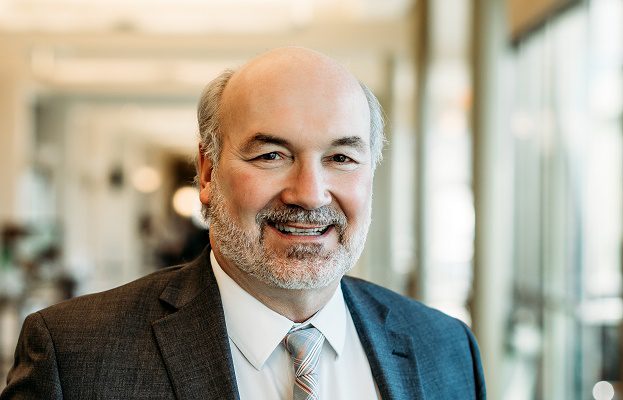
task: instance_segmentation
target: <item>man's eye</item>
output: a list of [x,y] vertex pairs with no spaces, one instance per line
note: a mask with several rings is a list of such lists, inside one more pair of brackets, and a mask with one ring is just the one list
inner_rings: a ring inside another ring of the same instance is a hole
[[258,157],[258,159],[263,160],[268,160],[268,161],[272,160],[276,160],[281,158],[278,152],[271,152],[269,153],[263,154]]
[[332,161],[339,163],[345,163],[353,160],[350,159],[350,158],[342,154],[337,154],[332,156]]

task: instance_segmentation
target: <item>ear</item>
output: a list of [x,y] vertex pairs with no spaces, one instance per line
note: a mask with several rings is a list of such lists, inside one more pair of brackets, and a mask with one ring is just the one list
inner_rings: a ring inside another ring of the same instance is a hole
[[205,156],[203,149],[199,144],[198,153],[198,167],[199,189],[199,195],[201,203],[208,205],[210,198],[210,185],[212,177],[213,166],[212,162],[209,157]]

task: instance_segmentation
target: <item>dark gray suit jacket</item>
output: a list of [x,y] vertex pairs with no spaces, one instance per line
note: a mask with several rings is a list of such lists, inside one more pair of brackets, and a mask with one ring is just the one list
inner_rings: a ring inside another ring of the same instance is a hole
[[[110,291],[72,299],[28,316],[23,326],[15,354],[15,363],[8,376],[8,385],[0,395],[0,399],[238,399],[237,386],[219,292],[207,252],[192,263],[160,271]],[[383,399],[485,399],[485,388],[477,344],[469,329],[459,321],[378,286],[356,279],[346,277],[341,281],[344,296],[370,364],[373,376]]]

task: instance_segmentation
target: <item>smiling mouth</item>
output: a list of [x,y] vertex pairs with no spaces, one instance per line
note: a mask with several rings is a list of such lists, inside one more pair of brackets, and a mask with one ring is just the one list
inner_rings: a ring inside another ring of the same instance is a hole
[[297,236],[318,236],[322,235],[329,230],[332,225],[328,225],[315,227],[295,227],[279,223],[270,223],[271,227],[272,226],[280,232],[284,234],[292,235]]

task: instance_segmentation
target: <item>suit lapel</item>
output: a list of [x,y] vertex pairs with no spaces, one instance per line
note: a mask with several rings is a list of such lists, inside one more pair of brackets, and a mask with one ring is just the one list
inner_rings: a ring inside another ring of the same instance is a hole
[[385,305],[379,302],[375,298],[356,287],[351,278],[345,277],[342,281],[342,288],[346,302],[370,365],[373,376],[383,399],[402,399],[407,398],[417,400],[425,399],[422,388],[413,340],[407,332],[401,332],[399,328],[395,327],[392,311]]
[[209,261],[209,250],[207,250],[194,263],[179,270],[178,276],[167,287],[160,296],[161,301],[174,309],[172,313],[153,323],[152,327],[171,381],[178,399],[238,399],[239,397],[222,306],[218,289]]

